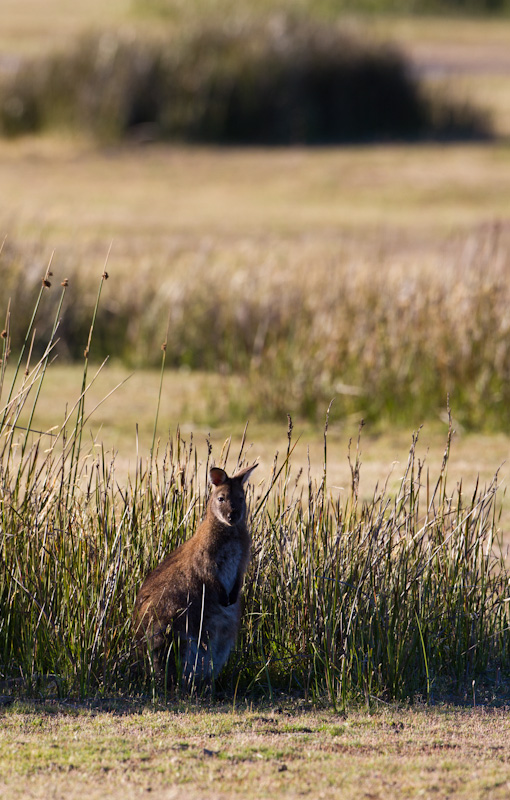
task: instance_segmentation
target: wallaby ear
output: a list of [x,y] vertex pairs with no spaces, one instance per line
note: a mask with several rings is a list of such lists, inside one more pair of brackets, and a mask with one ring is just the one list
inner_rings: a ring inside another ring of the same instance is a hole
[[226,472],[222,468],[216,467],[212,467],[209,472],[209,479],[211,484],[215,486],[220,486],[228,481],[228,476]]
[[248,479],[251,473],[259,464],[255,464],[250,467],[247,467],[241,470],[232,477],[232,479],[240,480],[243,485]]

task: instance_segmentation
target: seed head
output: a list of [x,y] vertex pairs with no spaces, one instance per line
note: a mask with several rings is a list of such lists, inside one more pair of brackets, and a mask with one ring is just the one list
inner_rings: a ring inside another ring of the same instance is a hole
[[67,278],[66,278],[61,282],[61,286],[63,287],[67,287],[69,284],[69,282]]
[[45,278],[43,278],[42,281],[43,286],[46,288],[50,288],[51,286],[51,282]]
[[105,270],[102,276],[103,279],[106,280],[109,278],[109,275]]

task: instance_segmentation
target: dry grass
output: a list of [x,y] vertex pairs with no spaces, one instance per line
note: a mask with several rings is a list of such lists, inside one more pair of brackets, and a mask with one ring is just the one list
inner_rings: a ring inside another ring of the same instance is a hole
[[32,303],[26,287],[37,287],[53,248],[55,283],[68,276],[71,305],[62,329],[69,329],[72,356],[82,356],[96,281],[113,238],[102,308],[99,354],[109,352],[132,364],[157,365],[170,314],[168,363],[223,372],[236,371],[249,379],[228,412],[236,418],[294,415],[322,420],[328,401],[337,394],[336,413],[404,421],[413,427],[444,409],[449,390],[455,415],[464,424],[476,428],[506,425],[508,379],[507,317],[508,227],[498,222],[510,212],[510,157],[506,148],[386,148],[319,151],[221,151],[156,148],[92,152],[71,146],[60,155],[47,140],[42,146],[32,141],[1,148],[5,191],[1,214],[12,237],[6,244],[4,291],[12,293],[15,316],[23,329],[23,305]]
[[[117,480],[122,484],[135,472],[138,459],[146,462],[152,443],[160,377],[154,370],[131,370],[119,364],[107,364],[98,374],[87,395],[86,414],[94,410],[86,427],[84,441],[97,443],[92,452],[98,455],[103,448],[108,458],[114,458]],[[157,437],[164,443],[179,427],[186,440],[192,435],[199,459],[205,464],[210,441],[213,448],[213,457],[218,460],[229,441],[232,454],[239,453],[246,420],[231,421],[229,398],[243,391],[242,381],[234,376],[178,370],[167,372],[163,382]],[[462,483],[466,496],[473,492],[478,479],[482,485],[488,485],[498,470],[501,489],[499,499],[501,514],[499,525],[506,546],[510,545],[510,494],[506,491],[510,473],[510,439],[507,433],[469,433],[457,423],[448,464],[451,484]],[[406,466],[411,442],[411,430],[405,427],[389,428],[375,424],[366,424],[361,442],[360,499],[371,502],[376,488],[387,484],[391,493],[397,490]],[[34,430],[51,431],[65,419],[66,408],[80,396],[82,366],[56,363],[48,370],[32,424]],[[348,458],[349,441],[356,441],[360,416],[352,417],[329,424],[327,491],[342,497],[347,495],[352,479]],[[269,482],[275,453],[284,454],[287,447],[287,420],[283,414],[280,421],[264,423],[256,419],[247,423],[247,460],[259,461],[258,475],[261,481]],[[313,480],[320,481],[324,466],[323,425],[296,420],[294,431],[295,438],[294,463],[302,466],[301,485],[307,480],[308,469]],[[447,422],[445,417],[441,420],[429,420],[420,432],[416,454],[433,476],[438,473],[443,459]]]
[[[29,140],[0,144],[0,162],[4,189],[0,203],[2,228],[8,235],[45,246],[38,257],[43,260],[51,248],[72,245],[78,257],[102,259],[113,238],[112,270],[122,256],[134,259],[170,257],[169,245],[188,244],[178,237],[193,236],[193,246],[217,244],[230,247],[235,241],[269,251],[276,246],[275,235],[298,252],[316,247],[318,257],[350,246],[351,253],[367,254],[382,253],[416,260],[416,253],[440,260],[445,237],[510,215],[510,154],[506,146],[450,146],[347,148],[328,150],[227,150],[156,147],[92,150],[69,140]],[[350,239],[344,234],[360,232],[358,239]]]
[[473,800],[504,800],[510,790],[510,764],[506,745],[507,711],[464,710],[451,708],[398,710],[390,708],[371,715],[353,710],[348,716],[287,706],[247,709],[216,706],[158,710],[118,703],[85,707],[21,705],[2,714],[0,738],[0,789],[5,800],[29,797],[74,800],[78,798],[137,798],[149,792],[167,800],[181,797],[183,793],[192,800],[206,796],[218,800],[307,796],[317,798],[413,798],[419,796]]
[[0,31],[0,52],[4,54],[5,62],[20,55],[33,55],[48,52],[61,45],[63,41],[78,35],[89,28],[125,25],[130,21],[131,0],[111,0],[107,3],[97,0],[91,0],[86,3],[74,3],[67,0],[47,0],[43,3],[38,0],[5,0],[2,5],[2,25]]
[[[385,147],[319,151],[217,150],[154,147],[95,150],[87,142],[60,138],[1,144],[0,157],[4,189],[0,203],[0,224],[20,256],[24,275],[19,294],[27,296],[24,281],[36,284],[53,250],[56,275],[73,278],[75,307],[87,308],[96,283],[88,275],[99,274],[111,241],[109,296],[105,308],[112,317],[125,307],[130,322],[121,322],[105,348],[136,364],[156,363],[163,338],[168,305],[181,323],[200,283],[207,298],[216,297],[230,309],[217,329],[218,343],[225,342],[225,330],[242,330],[247,358],[253,366],[260,359],[264,333],[274,316],[271,307],[285,299],[286,315],[279,337],[286,343],[295,334],[288,320],[306,295],[308,313],[320,320],[325,285],[331,302],[325,323],[331,349],[344,354],[358,338],[351,335],[350,324],[359,326],[371,355],[359,372],[312,357],[292,384],[288,380],[289,368],[296,374],[295,352],[277,377],[274,363],[271,375],[273,389],[257,396],[260,380],[245,387],[244,397],[254,392],[251,404],[222,405],[232,417],[253,416],[253,406],[321,417],[331,396],[339,391],[339,410],[360,416],[356,395],[344,397],[342,382],[373,396],[379,395],[381,381],[373,383],[373,362],[387,358],[373,329],[371,344],[364,328],[374,316],[365,298],[376,280],[388,303],[381,311],[390,349],[410,337],[401,319],[422,315],[422,341],[413,341],[407,356],[395,358],[385,383],[391,386],[419,358],[437,365],[438,351],[446,374],[453,359],[457,373],[465,358],[458,348],[454,357],[440,321],[457,309],[454,337],[458,343],[480,335],[469,328],[470,318],[477,318],[478,284],[459,300],[468,272],[485,272],[494,223],[510,216],[510,159],[507,147]],[[387,19],[371,18],[365,22],[378,36],[394,35],[421,71],[438,64],[460,91],[457,72],[461,69],[464,92],[472,79],[485,96],[487,79],[493,82],[503,112],[508,102],[504,83],[492,74],[495,67],[506,69],[506,21]],[[463,418],[470,425],[502,424],[500,409],[488,420],[485,398],[507,408],[500,388],[506,385],[506,370],[498,368],[495,381],[478,369],[456,375],[453,384],[478,387]],[[9,14],[22,50],[23,32],[43,42],[47,23],[27,1]],[[211,368],[214,353],[197,355],[196,337],[179,349],[182,327],[174,326],[174,362]],[[98,5],[70,14],[55,0],[52,10],[56,32],[71,21],[81,30],[102,16]],[[433,397],[433,415],[444,408],[448,379],[432,390],[411,375],[403,396]],[[142,18],[121,2],[111,5],[101,22],[107,25],[115,16],[139,25],[153,24],[150,14]],[[502,350],[506,334],[504,313],[484,332],[487,350]],[[318,323],[312,338],[305,327],[305,338],[320,348],[324,332]],[[501,225],[499,259],[505,259],[509,231]],[[349,295],[358,308],[367,307],[365,319],[352,320]],[[276,399],[289,395],[299,399],[295,405],[275,408]],[[415,428],[423,419],[422,409],[413,410],[407,421]],[[488,292],[507,284],[504,268]],[[396,294],[404,305],[393,318],[392,299]],[[221,353],[222,369],[232,367],[231,353]],[[235,306],[241,302],[246,319],[239,327]],[[394,412],[380,406],[370,412],[374,417]],[[357,345],[348,354],[354,364],[360,361]],[[316,396],[305,387],[307,371]],[[298,356],[303,344],[299,336],[294,344]],[[210,324],[198,315],[197,325],[207,328]],[[4,284],[4,308],[11,289]],[[243,302],[247,294],[257,307]]]

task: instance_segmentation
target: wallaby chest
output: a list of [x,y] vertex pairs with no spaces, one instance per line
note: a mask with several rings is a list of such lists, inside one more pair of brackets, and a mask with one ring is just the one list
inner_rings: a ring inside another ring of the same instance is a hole
[[216,574],[218,579],[224,587],[227,594],[231,592],[243,562],[244,558],[243,548],[240,541],[236,540],[231,540],[220,545],[216,557]]

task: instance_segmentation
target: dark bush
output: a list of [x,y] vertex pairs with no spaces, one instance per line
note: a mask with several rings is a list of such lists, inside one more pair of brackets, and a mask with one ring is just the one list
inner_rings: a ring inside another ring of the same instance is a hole
[[482,118],[469,109],[442,102],[439,110],[427,99],[403,57],[395,48],[366,41],[330,25],[289,20],[276,23],[253,23],[230,28],[208,27],[185,37],[174,37],[167,42],[117,38],[111,34],[88,36],[67,53],[56,55],[39,62],[22,64],[15,75],[5,78],[0,96],[0,128],[9,135],[56,126],[67,126],[112,139],[133,135],[141,131],[152,138],[197,142],[274,145],[330,143],[488,135],[488,129]]
[[[186,72],[195,69],[200,76],[198,93],[194,82],[176,84],[176,95],[168,106],[169,111],[195,108],[198,114],[186,131],[182,131],[186,138],[229,143],[292,144],[316,144],[423,135],[427,128],[427,111],[417,86],[411,77],[401,56],[395,50],[365,44],[349,35],[324,26],[291,26],[275,30],[268,28],[264,39],[254,41],[249,32],[218,35],[208,31],[190,42],[184,57]],[[167,116],[163,127],[170,136],[177,126]],[[199,93],[199,103],[193,103]]]

